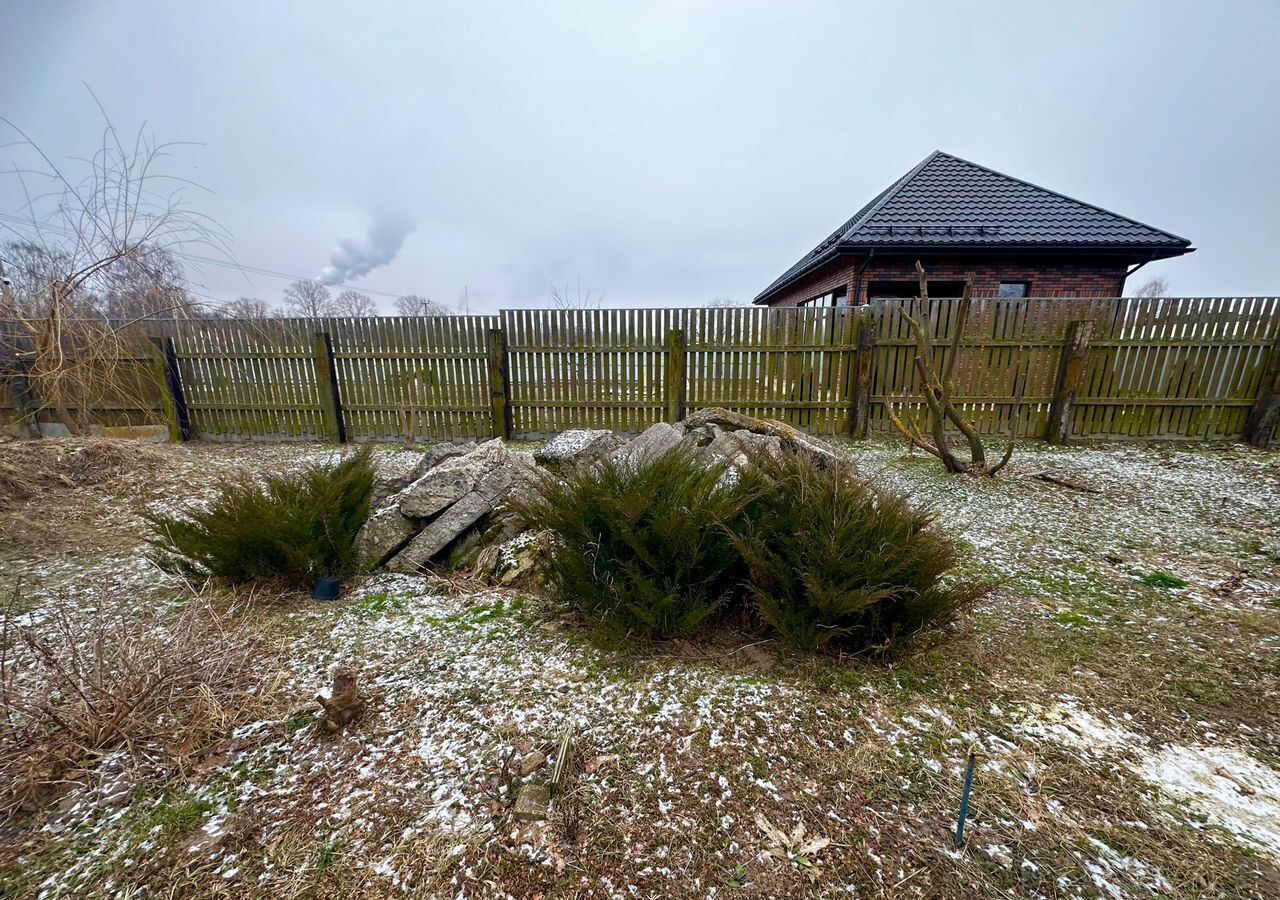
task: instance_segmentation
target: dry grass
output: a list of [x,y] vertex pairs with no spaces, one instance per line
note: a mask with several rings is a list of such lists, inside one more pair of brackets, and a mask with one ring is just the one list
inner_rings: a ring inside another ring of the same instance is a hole
[[14,615],[22,606],[20,597],[6,607],[0,627],[0,811],[37,811],[69,783],[79,781],[102,759],[118,754],[139,775],[181,775],[232,729],[257,718],[270,699],[262,642],[234,618],[199,596],[176,609],[86,609],[61,596],[41,605],[38,624],[31,614]]
[[34,498],[46,492],[91,487],[109,491],[113,481],[122,477],[153,474],[166,464],[166,455],[162,450],[143,443],[106,439],[85,439],[77,441],[28,441],[12,442],[0,448],[0,506]]

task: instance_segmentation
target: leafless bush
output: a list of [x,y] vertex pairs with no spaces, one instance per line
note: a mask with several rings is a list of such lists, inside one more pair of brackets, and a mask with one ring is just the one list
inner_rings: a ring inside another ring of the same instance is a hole
[[0,305],[0,363],[24,373],[36,411],[48,410],[74,434],[85,433],[93,411],[102,406],[148,408],[147,388],[138,386],[138,365],[129,363],[140,353],[127,326],[138,319],[192,315],[198,310],[186,288],[180,257],[195,245],[226,252],[225,236],[211,220],[187,207],[183,193],[194,185],[184,179],[161,172],[162,163],[177,145],[154,142],[141,129],[131,141],[120,134],[105,114],[101,142],[78,171],[61,166],[12,122],[0,120],[21,138],[13,146],[25,148],[35,160],[6,174],[19,180],[25,199],[19,214],[0,215],[0,229],[15,236],[4,247],[4,255],[12,262],[14,290],[5,290]]
[[576,282],[576,291],[571,291],[570,286],[567,282],[562,289],[554,285],[550,286],[549,307],[562,310],[581,310],[598,309],[602,307],[604,295],[595,296],[590,288],[584,290],[579,276]]
[[226,614],[197,597],[175,613],[84,611],[62,597],[39,609],[39,624],[28,624],[6,609],[0,633],[0,811],[38,808],[102,757],[121,752],[142,774],[181,772],[233,728],[256,719],[269,697],[261,644]]

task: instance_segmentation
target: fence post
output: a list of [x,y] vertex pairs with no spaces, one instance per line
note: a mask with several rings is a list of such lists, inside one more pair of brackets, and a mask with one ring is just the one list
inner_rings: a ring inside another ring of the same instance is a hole
[[871,387],[876,338],[874,318],[864,312],[868,307],[863,307],[858,310],[858,328],[850,414],[850,436],[855,439],[865,439],[869,431],[869,418]]
[[153,370],[160,389],[162,407],[167,424],[171,441],[178,442],[190,440],[192,435],[189,413],[181,380],[176,351],[172,337],[164,336],[152,336],[153,354]]
[[1278,336],[1270,352],[1260,385],[1258,394],[1247,421],[1245,431],[1245,437],[1248,442],[1257,447],[1266,447],[1280,420],[1280,336]]
[[19,372],[10,376],[9,381],[10,391],[16,408],[19,414],[19,421],[24,432],[31,438],[38,438],[42,436],[39,428],[38,419],[39,405],[30,386],[30,381],[26,375]]
[[686,374],[686,342],[684,329],[671,329],[667,331],[665,344],[664,381],[666,407],[665,422],[676,423],[684,418],[687,395]]
[[345,443],[347,440],[339,392],[332,340],[329,332],[314,332],[313,337],[313,352],[316,384],[326,439],[332,442]]
[[488,368],[493,436],[508,440],[512,437],[512,415],[510,405],[510,386],[507,345],[505,329],[495,328],[487,331],[487,344]]
[[1049,415],[1049,429],[1048,440],[1052,443],[1066,443],[1070,438],[1073,416],[1073,407],[1077,393],[1083,385],[1086,368],[1088,349],[1094,327],[1093,320],[1078,320],[1070,324],[1061,354],[1055,388]]

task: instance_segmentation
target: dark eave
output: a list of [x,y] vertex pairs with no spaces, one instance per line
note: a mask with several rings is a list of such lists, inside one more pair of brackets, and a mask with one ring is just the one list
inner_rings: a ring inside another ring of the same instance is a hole
[[980,256],[985,259],[997,259],[1003,256],[1057,256],[1077,257],[1082,255],[1113,260],[1128,265],[1170,258],[1195,252],[1195,248],[1188,245],[1182,247],[1134,245],[1061,243],[1053,244],[1000,244],[962,244],[937,245],[905,244],[896,245],[874,244],[837,244],[811,259],[804,267],[771,285],[753,300],[753,304],[760,305],[839,258],[873,253],[876,258],[891,257],[947,258],[961,256]]

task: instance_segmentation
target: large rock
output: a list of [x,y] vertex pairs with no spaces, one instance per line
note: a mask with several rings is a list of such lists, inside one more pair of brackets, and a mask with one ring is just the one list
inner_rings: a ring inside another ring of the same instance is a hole
[[392,503],[371,515],[362,527],[356,538],[358,564],[362,571],[371,571],[384,563],[406,545],[419,529],[417,523],[401,514],[397,504]]
[[464,443],[451,442],[434,444],[424,449],[419,460],[412,473],[411,481],[415,481],[446,460],[466,455],[476,449],[477,444],[473,441]]
[[385,562],[391,571],[414,573],[431,563],[473,558],[485,545],[511,537],[515,530],[507,511],[511,500],[528,495],[542,478],[552,477],[538,468],[530,457],[510,452],[501,441],[493,439],[462,455],[452,455],[438,462],[393,498],[392,503],[369,520],[362,535],[361,557],[367,566]]
[[756,418],[721,408],[701,409],[685,418],[684,425],[691,432],[711,426],[717,427],[726,432],[746,432],[777,437],[783,446],[795,450],[804,450],[821,457],[832,459],[842,458],[843,454],[829,443],[808,435],[789,425],[777,420]]
[[474,490],[484,477],[504,465],[510,465],[515,455],[505,448],[500,440],[495,439],[480,445],[469,453],[446,459],[428,470],[399,494],[399,509],[403,515],[413,518],[429,518],[441,512]]
[[544,575],[544,565],[552,538],[549,532],[530,532],[520,533],[506,542],[488,545],[476,556],[474,565],[475,573],[491,583],[502,586],[525,586],[539,583]]
[[533,455],[537,463],[555,474],[563,476],[589,467],[606,458],[624,443],[621,439],[608,430],[594,430],[574,429],[559,434]]
[[496,506],[504,504],[517,497],[523,497],[546,476],[532,461],[529,457],[508,452],[478,480],[475,490]]
[[767,456],[775,460],[780,459],[783,453],[782,440],[775,435],[741,431],[720,431],[707,446],[704,451],[707,456],[716,461],[741,468],[749,464],[752,460],[763,458]]
[[686,428],[681,424],[658,423],[651,426],[631,441],[614,452],[611,458],[616,462],[634,470],[640,468],[669,453],[682,443],[686,436]]
[[411,574],[419,572],[448,546],[493,509],[493,503],[477,492],[472,491],[466,494],[435,519],[425,525],[389,563],[387,567],[390,571]]
[[419,477],[418,469],[422,455],[409,451],[405,452],[378,452],[374,454],[375,478],[373,489],[373,504],[375,508],[381,507],[386,499],[398,493]]

